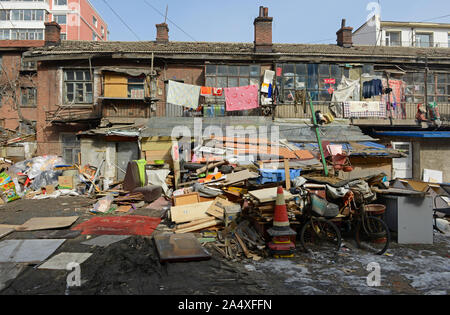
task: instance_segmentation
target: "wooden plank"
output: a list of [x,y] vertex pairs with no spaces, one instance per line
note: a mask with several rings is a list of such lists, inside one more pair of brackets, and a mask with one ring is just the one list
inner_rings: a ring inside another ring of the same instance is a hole
[[16,228],[17,231],[31,231],[51,229],[55,229],[68,227],[72,225],[78,218],[78,216],[73,216],[69,217],[43,217],[33,218],[29,220],[22,225]]
[[291,187],[290,175],[289,160],[290,159],[285,159],[284,162],[285,178],[286,186],[286,190],[288,190],[289,191]]
[[245,244],[242,240],[238,232],[235,232],[235,238],[236,238],[244,253],[247,258],[252,258],[252,255],[249,251]]
[[209,217],[209,216],[206,212],[213,202],[212,200],[208,202],[198,203],[194,204],[179,206],[175,206],[170,209],[171,220],[176,223],[182,223],[202,219]]
[[233,203],[223,198],[219,197],[217,197],[214,201],[212,205],[210,206],[206,212],[206,213],[215,217],[222,220],[224,217],[224,211],[226,206],[230,206],[234,204]]
[[176,234],[193,232],[193,231],[197,231],[203,229],[217,225],[221,223],[221,221],[219,220],[214,219],[213,221],[210,221],[203,223],[187,228],[178,230],[179,229],[175,230],[175,232]]
[[[249,192],[249,195],[253,197],[259,201],[261,203],[269,202],[274,201],[276,200],[277,192],[277,187],[272,187],[274,188],[269,188],[252,191]],[[293,195],[289,192],[285,190],[284,189],[284,194],[285,200],[289,200],[293,199]]]
[[198,220],[197,220],[187,223],[178,225],[176,228],[176,230],[181,230],[183,229],[192,227],[197,225],[216,220],[214,217],[210,217]]
[[174,204],[175,206],[179,206],[197,203],[201,202],[200,201],[200,196],[198,192],[192,192],[194,193],[190,193],[182,195],[177,196],[173,196]]

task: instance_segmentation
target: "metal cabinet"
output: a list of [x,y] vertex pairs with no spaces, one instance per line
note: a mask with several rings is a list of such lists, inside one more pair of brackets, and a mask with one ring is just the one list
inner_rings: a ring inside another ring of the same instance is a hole
[[396,232],[398,236],[398,244],[433,244],[433,210],[432,201],[430,196],[422,197],[398,196],[385,196],[379,196],[377,202],[386,206],[385,220],[390,229],[391,230]]

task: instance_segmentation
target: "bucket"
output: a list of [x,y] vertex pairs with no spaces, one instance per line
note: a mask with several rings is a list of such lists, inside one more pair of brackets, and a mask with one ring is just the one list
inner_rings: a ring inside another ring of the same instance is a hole
[[385,205],[377,204],[370,204],[365,206],[365,210],[368,214],[373,215],[379,215],[384,214],[386,210],[386,206]]

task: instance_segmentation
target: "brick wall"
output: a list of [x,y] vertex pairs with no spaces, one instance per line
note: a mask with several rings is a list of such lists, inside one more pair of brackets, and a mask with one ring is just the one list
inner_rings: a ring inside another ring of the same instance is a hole
[[[37,77],[35,73],[20,73],[21,63],[21,51],[17,51],[15,52],[7,52],[1,53],[2,59],[2,70],[0,74],[0,88],[2,92],[2,98],[0,108],[0,116],[4,121],[4,127],[8,129],[15,130],[19,127],[20,119],[17,108],[21,103],[20,93],[21,87],[37,87]],[[20,109],[24,119],[35,121],[37,109],[36,107],[21,107]]]

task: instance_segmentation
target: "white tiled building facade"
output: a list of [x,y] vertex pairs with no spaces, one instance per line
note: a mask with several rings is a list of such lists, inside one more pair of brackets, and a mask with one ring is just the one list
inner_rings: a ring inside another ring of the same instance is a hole
[[353,41],[355,45],[374,45],[381,46],[416,47],[431,47],[446,48],[450,47],[450,24],[442,23],[405,22],[381,21],[380,15],[374,15],[371,19],[364,24],[353,33]]

